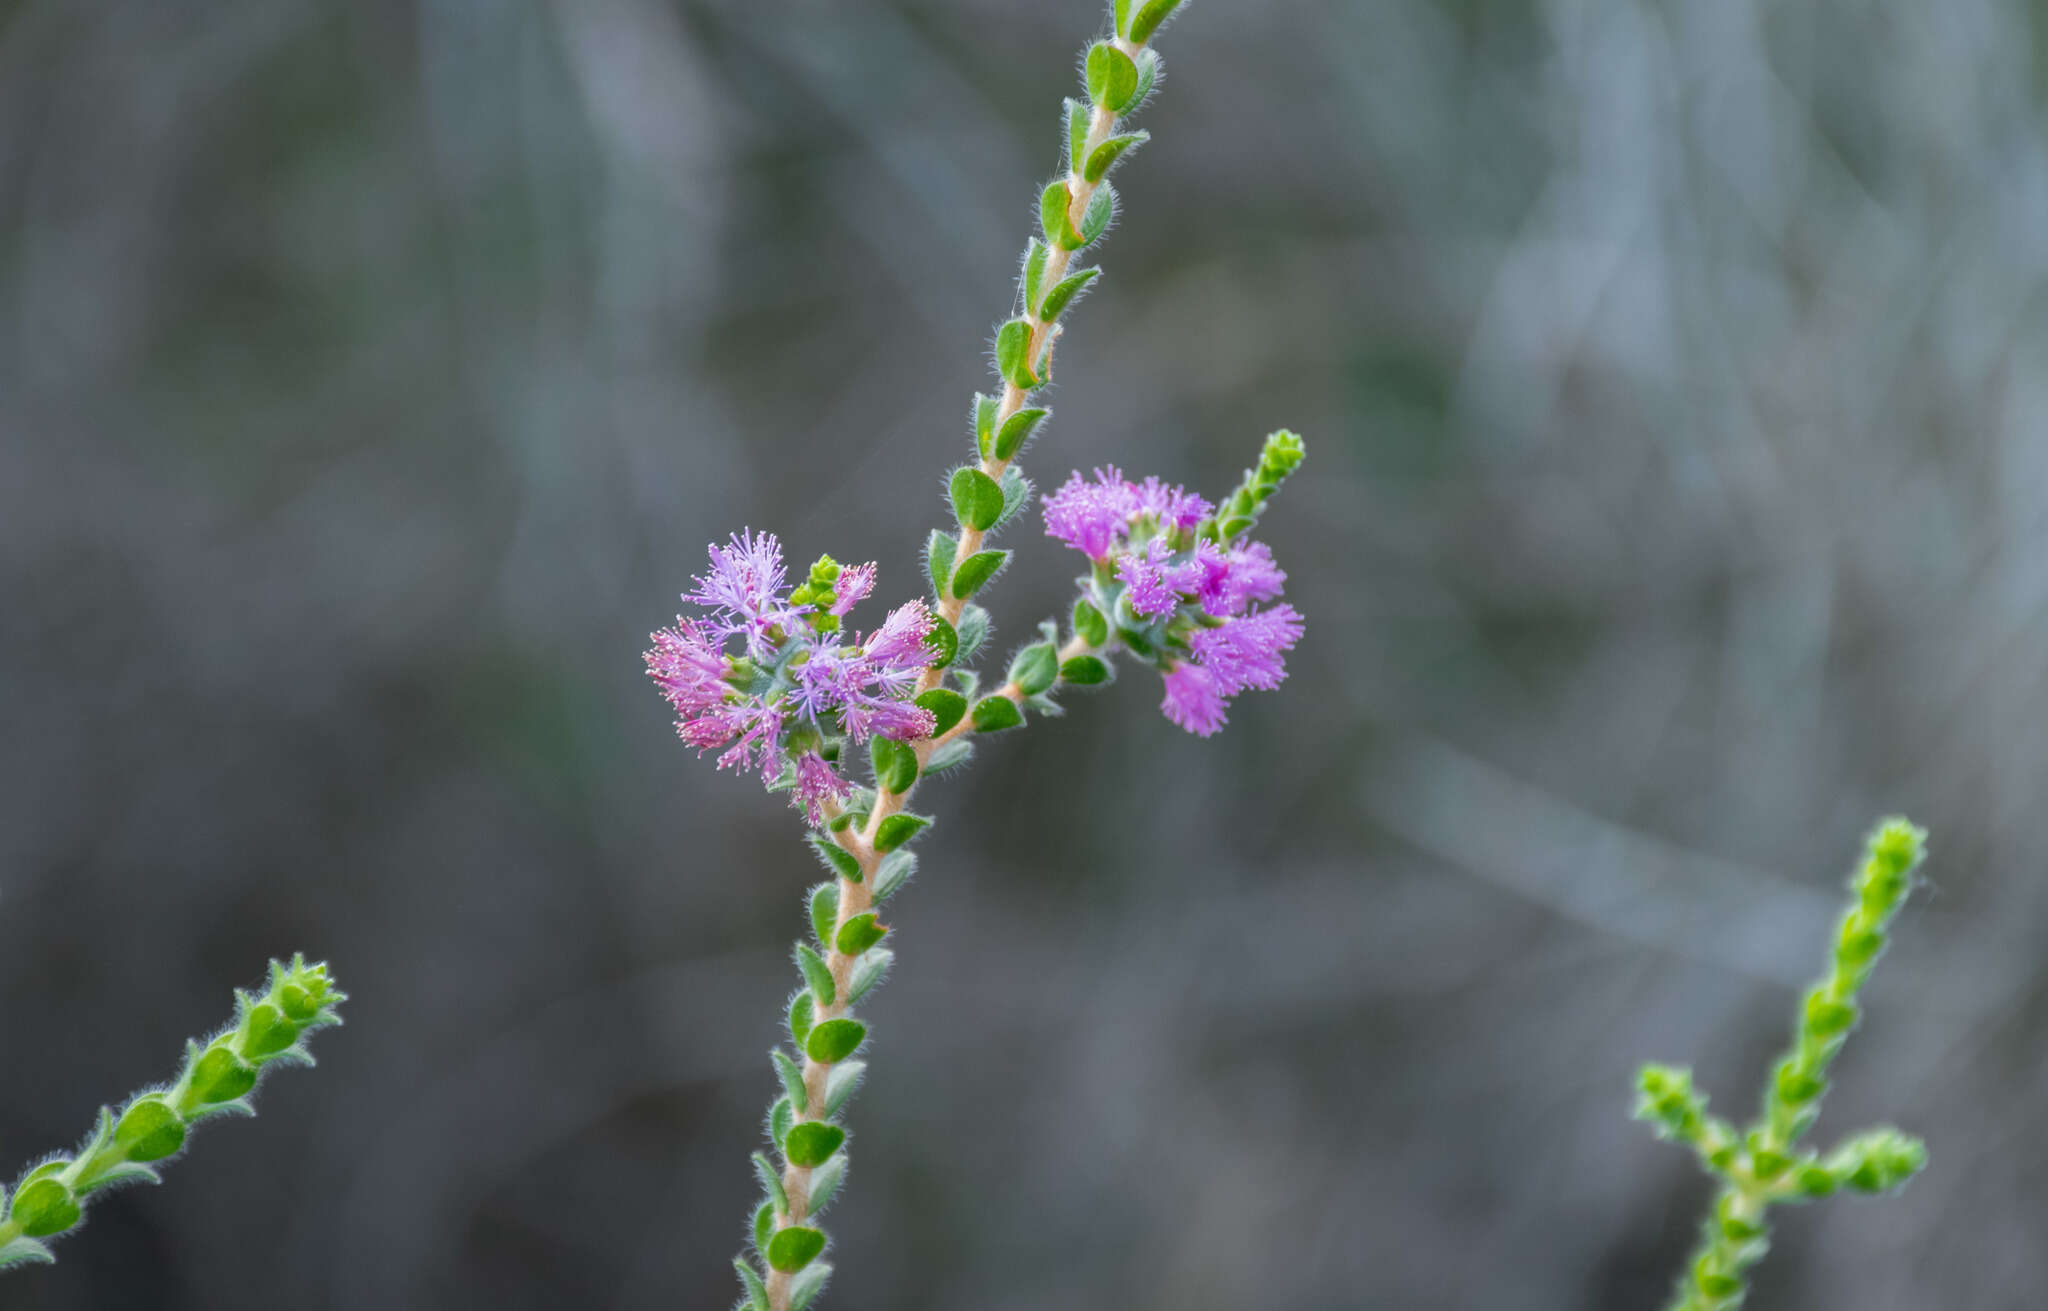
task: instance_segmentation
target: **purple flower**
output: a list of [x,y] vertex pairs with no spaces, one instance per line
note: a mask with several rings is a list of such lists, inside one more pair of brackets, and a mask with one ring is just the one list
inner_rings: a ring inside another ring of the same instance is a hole
[[1101,563],[1126,536],[1131,515],[1139,509],[1136,489],[1124,480],[1117,467],[1097,468],[1094,482],[1085,481],[1077,470],[1060,489],[1045,498],[1042,511],[1047,533]]
[[1202,567],[1202,575],[1195,591],[1199,594],[1205,613],[1217,617],[1240,614],[1251,604],[1276,599],[1281,593],[1286,575],[1274,562],[1269,548],[1264,543],[1252,542],[1225,549],[1206,542],[1198,545],[1197,558]]
[[784,594],[786,579],[780,544],[772,534],[733,534],[727,547],[709,546],[710,570],[693,579],[697,587],[683,599],[713,610],[712,627],[721,639],[737,634],[745,637],[750,655],[760,659],[773,650],[773,631],[787,626],[808,607],[791,606]]
[[[814,607],[791,603],[779,542],[769,534],[744,533],[709,549],[710,567],[685,599],[707,608],[708,617],[679,618],[675,627],[653,633],[645,659],[648,672],[678,716],[677,733],[700,753],[717,749],[719,768],[759,767],[766,782],[794,767],[798,803],[815,818],[826,799],[842,797],[847,785],[819,752],[806,751],[792,762],[784,733],[797,728],[801,742],[841,736],[856,742],[876,733],[908,741],[931,734],[936,717],[905,699],[932,656],[924,644],[935,618],[921,599],[896,608],[865,640],[853,642],[834,625],[799,622]],[[829,598],[832,616],[841,617],[873,590],[875,565],[840,570]],[[723,648],[736,636],[753,662],[744,691],[726,680],[732,666]],[[805,595],[827,599],[815,586]]]
[[[1246,690],[1276,688],[1286,676],[1284,656],[1302,636],[1302,618],[1292,606],[1278,603],[1286,578],[1267,546],[1243,536],[1228,542],[1196,537],[1215,510],[1206,499],[1151,476],[1135,484],[1113,466],[1096,469],[1092,481],[1077,472],[1045,502],[1044,517],[1048,534],[1087,554],[1099,567],[1112,566],[1130,612],[1164,630],[1163,652],[1145,657],[1161,669],[1166,689],[1161,709],[1173,723],[1206,737],[1224,724],[1228,699]],[[1114,589],[1103,595],[1101,583],[1086,583],[1098,605],[1115,599]]]
[[1126,585],[1131,607],[1138,615],[1150,618],[1170,614],[1180,606],[1182,593],[1193,593],[1207,572],[1199,560],[1192,558],[1178,562],[1172,561],[1173,551],[1164,538],[1153,538],[1146,546],[1144,554],[1126,554],[1117,561],[1118,575]]
[[1160,708],[1169,720],[1190,732],[1206,737],[1217,731],[1225,722],[1225,698],[1219,690],[1211,673],[1200,665],[1182,661],[1169,669],[1164,676],[1165,695]]
[[1075,472],[1063,486],[1045,499],[1043,514],[1047,533],[1102,564],[1128,542],[1133,525],[1148,519],[1170,538],[1192,532],[1211,511],[1211,505],[1201,497],[1152,476],[1134,485],[1114,465],[1096,469],[1092,483]]
[[933,653],[925,646],[925,639],[932,629],[934,616],[921,599],[916,599],[893,610],[881,626],[864,641],[863,649],[867,658],[884,670],[895,672],[920,670],[932,661]]
[[1139,511],[1153,515],[1162,527],[1177,533],[1191,532],[1214,508],[1203,498],[1177,486],[1165,484],[1155,476],[1149,476],[1132,490]]
[[830,614],[842,618],[870,594],[875,584],[877,572],[876,564],[871,562],[864,565],[842,569],[835,585],[835,599],[830,609]]
[[911,741],[930,735],[936,726],[936,719],[932,712],[906,701],[871,697],[864,697],[847,704],[841,717],[850,737],[861,738],[876,735],[901,741]]
[[793,804],[803,808],[809,821],[814,825],[820,822],[824,803],[842,801],[850,794],[851,788],[829,763],[814,752],[805,752],[796,762]]
[[780,741],[784,718],[780,708],[755,701],[743,701],[723,705],[694,717],[678,720],[678,736],[700,752],[721,746],[728,747],[716,761],[719,769],[752,765],[755,749],[763,752],[762,770],[764,781],[772,781],[781,768]]
[[1231,618],[1214,628],[1197,628],[1188,636],[1188,644],[1203,669],[1211,673],[1220,694],[1227,697],[1249,688],[1272,690],[1287,677],[1283,655],[1297,643],[1303,631],[1302,618],[1292,606],[1284,603],[1256,612]]
[[707,641],[701,628],[695,621],[679,617],[675,628],[659,630],[649,636],[653,645],[645,654],[647,670],[678,715],[689,717],[721,703],[733,689],[725,683],[726,663],[724,656]]
[[794,664],[791,698],[801,711],[815,723],[857,693],[868,676],[865,658],[858,652],[849,652],[841,646],[836,636],[826,636],[811,643]]

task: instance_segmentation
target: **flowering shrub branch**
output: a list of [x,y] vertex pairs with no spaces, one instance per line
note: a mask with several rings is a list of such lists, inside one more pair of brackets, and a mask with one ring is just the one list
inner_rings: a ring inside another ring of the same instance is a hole
[[[947,475],[952,526],[931,532],[923,554],[932,596],[898,605],[870,632],[854,637],[846,625],[876,585],[876,567],[819,558],[792,588],[777,538],[749,531],[709,550],[709,567],[683,599],[698,610],[653,635],[646,668],[675,713],[680,738],[726,768],[751,768],[806,816],[810,844],[832,877],[808,893],[812,934],[792,951],[802,982],[786,1007],[790,1046],[770,1052],[782,1089],[766,1120],[774,1152],[753,1157],[764,1196],[753,1216],[753,1253],[735,1261],[749,1311],[800,1311],[814,1301],[832,1272],[818,1219],[840,1190],[848,1158],[841,1114],[862,1079],[868,1027],[853,1011],[893,965],[891,931],[877,916],[917,867],[910,845],[933,821],[904,808],[921,779],[964,764],[978,738],[1024,725],[1028,714],[1061,714],[1060,691],[1110,682],[1118,653],[1153,667],[1163,677],[1163,713],[1203,737],[1221,728],[1232,695],[1279,686],[1303,620],[1279,598],[1285,577],[1265,546],[1248,538],[1267,500],[1304,457],[1299,438],[1279,431],[1221,507],[1153,477],[1133,482],[1111,467],[1072,477],[1042,508],[1046,532],[1089,558],[1064,636],[1054,620],[1012,656],[1003,679],[986,691],[973,668],[992,626],[977,598],[1012,555],[988,542],[1021,515],[1034,491],[1016,461],[1050,414],[1034,397],[1050,381],[1061,316],[1100,274],[1072,263],[1110,227],[1117,201],[1108,174],[1147,134],[1123,128],[1157,83],[1161,61],[1148,42],[1182,0],[1114,0],[1110,33],[1090,46],[1083,62],[1087,101],[1066,101],[1066,171],[1040,193],[1040,229],[1022,257],[1016,311],[995,333],[996,392],[974,398],[972,459]],[[854,780],[856,758],[865,754],[867,782]]]
[[1868,839],[1864,859],[1850,883],[1854,899],[1839,928],[1829,971],[1807,994],[1792,1044],[1766,1087],[1761,1116],[1744,1131],[1707,1112],[1707,1098],[1694,1090],[1690,1070],[1649,1064],[1640,1071],[1637,1116],[1654,1124],[1659,1134],[1692,1147],[1708,1172],[1723,1180],[1700,1241],[1668,1304],[1669,1311],[1733,1311],[1747,1296],[1747,1272],[1769,1249],[1768,1209],[1772,1204],[1824,1198],[1845,1187],[1865,1193],[1884,1193],[1901,1186],[1924,1166],[1926,1153],[1921,1141],[1887,1127],[1864,1132],[1825,1154],[1798,1146],[1815,1119],[1828,1086],[1827,1071],[1859,1017],[1857,995],[1887,943],[1887,928],[1910,892],[1913,876],[1924,857],[1925,832],[1900,817],[1883,821]]
[[249,1099],[266,1070],[281,1065],[314,1063],[305,1039],[316,1029],[342,1023],[336,1007],[347,997],[333,986],[325,964],[308,965],[297,955],[289,966],[271,961],[269,985],[263,994],[236,992],[237,1022],[205,1043],[188,1042],[184,1066],[172,1085],[142,1089],[127,1101],[118,1115],[103,1106],[93,1131],[74,1154],[52,1156],[29,1169],[12,1189],[0,1214],[0,1268],[54,1260],[46,1242],[80,1225],[87,1200],[104,1190],[127,1183],[160,1181],[154,1166],[181,1151],[193,1126],[213,1116],[256,1113]]

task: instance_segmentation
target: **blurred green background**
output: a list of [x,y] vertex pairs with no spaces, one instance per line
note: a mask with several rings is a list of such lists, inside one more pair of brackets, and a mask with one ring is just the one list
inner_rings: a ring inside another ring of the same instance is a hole
[[[1043,484],[1102,461],[1224,491],[1275,425],[1302,430],[1312,453],[1268,523],[1309,629],[1284,692],[1248,696],[1208,743],[1166,725],[1143,675],[1003,743],[936,795],[921,877],[895,905],[901,968],[870,1008],[878,1040],[836,1232],[839,1310],[1650,1308],[1676,1273],[1707,1192],[1690,1159],[1626,1119],[1639,1060],[1692,1061],[1724,1110],[1744,1113],[1823,949],[1841,878],[1873,818],[1900,809],[1934,829],[1931,887],[1910,904],[1818,1133],[1823,1142],[1882,1118],[1926,1134],[1933,1165],[1901,1198],[1788,1212],[1754,1300],[1760,1308],[2036,1308],[2048,1286],[2048,880],[2048,5],[2010,0],[1197,1],[1160,41],[1168,69],[1094,295],[1070,317],[1052,425],[1025,462]],[[690,757],[638,665],[710,541],[744,525],[780,532],[795,556],[880,561],[883,600],[907,595],[1044,179],[1093,3],[668,0],[13,0],[0,19],[0,1166],[72,1143],[100,1101],[159,1077],[273,953],[325,955],[355,998],[314,1070],[270,1083],[259,1121],[211,1127],[161,1187],[109,1198],[51,1268],[9,1275],[0,1300],[20,1308],[630,1308],[727,1306],[809,859],[781,800]],[[1077,558],[1033,534],[992,598],[1000,653],[1064,600]]]

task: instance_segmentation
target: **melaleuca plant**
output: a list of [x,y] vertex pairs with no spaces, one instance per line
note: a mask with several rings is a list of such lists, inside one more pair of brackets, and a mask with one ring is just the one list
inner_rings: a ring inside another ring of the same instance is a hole
[[1111,681],[1119,654],[1161,674],[1165,715],[1203,737],[1219,729],[1234,694],[1278,686],[1303,623],[1279,597],[1285,577],[1267,548],[1249,537],[1271,495],[1304,458],[1301,440],[1286,431],[1270,436],[1256,465],[1218,505],[1152,477],[1132,482],[1112,467],[1070,478],[1043,506],[1045,531],[1089,558],[1066,627],[1050,619],[986,682],[974,669],[992,629],[980,599],[1012,554],[989,543],[1023,514],[1034,489],[1016,462],[1050,415],[1034,398],[1049,381],[1061,317],[1100,274],[1072,263],[1105,233],[1117,209],[1108,175],[1147,136],[1124,125],[1157,84],[1161,62],[1149,42],[1181,0],[1114,0],[1108,33],[1088,47],[1082,62],[1086,99],[1066,101],[1064,169],[1040,194],[1040,229],[1022,257],[1015,311],[994,334],[995,391],[974,397],[970,457],[943,480],[951,522],[930,534],[923,554],[932,592],[894,607],[872,631],[856,635],[847,621],[877,585],[876,567],[819,558],[792,589],[777,538],[749,531],[709,550],[709,568],[683,598],[697,611],[653,635],[646,668],[677,715],[678,735],[725,767],[756,769],[769,789],[786,791],[809,824],[808,841],[831,876],[807,893],[811,933],[793,947],[801,983],[786,1005],[789,1045],[769,1053],[782,1090],[766,1117],[772,1152],[753,1156],[763,1195],[752,1217],[752,1251],[735,1262],[750,1311],[798,1311],[814,1302],[830,1273],[820,1216],[839,1193],[848,1162],[843,1113],[861,1080],[870,1030],[854,1009],[892,968],[894,937],[879,913],[917,867],[911,846],[934,821],[905,807],[924,778],[965,764],[980,739],[1062,712],[1062,693]]
[[177,1079],[167,1086],[146,1088],[129,1097],[118,1113],[102,1106],[95,1127],[74,1153],[55,1155],[32,1166],[8,1193],[0,1217],[0,1268],[54,1260],[47,1242],[77,1228],[89,1199],[107,1189],[128,1183],[160,1181],[155,1167],[181,1151],[194,1125],[218,1115],[254,1115],[251,1096],[267,1069],[288,1064],[313,1065],[305,1039],[316,1029],[342,1023],[336,1007],[347,998],[333,986],[325,963],[310,965],[297,955],[289,966],[272,960],[268,986],[262,994],[236,991],[237,1021],[205,1042],[188,1041],[185,1061]]
[[1906,898],[1924,853],[1925,832],[1902,818],[1883,821],[1869,837],[1863,861],[1850,881],[1853,900],[1839,927],[1828,973],[1806,994],[1791,1046],[1767,1083],[1759,1117],[1743,1130],[1707,1112],[1707,1097],[1694,1089],[1690,1070],[1649,1064],[1639,1073],[1638,1117],[1652,1122],[1661,1136],[1689,1145],[1721,1184],[1697,1247],[1668,1304],[1669,1311],[1728,1311],[1741,1305],[1747,1293],[1747,1273],[1769,1246],[1768,1209],[1774,1204],[1824,1198],[1844,1188],[1875,1195],[1898,1188],[1923,1167],[1926,1153],[1921,1141],[1888,1127],[1866,1131],[1823,1153],[1799,1145],[1817,1117],[1828,1083],[1827,1070],[1860,1016],[1856,997],[1887,942],[1887,927]]

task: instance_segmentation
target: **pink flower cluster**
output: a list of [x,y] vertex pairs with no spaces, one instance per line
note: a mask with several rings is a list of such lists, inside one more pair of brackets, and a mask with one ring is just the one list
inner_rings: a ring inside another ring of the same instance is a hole
[[[765,783],[791,769],[796,799],[815,819],[823,801],[844,799],[851,788],[818,750],[828,736],[860,741],[874,734],[909,741],[932,732],[933,715],[905,699],[932,655],[924,643],[934,618],[921,599],[900,606],[871,634],[855,640],[805,621],[819,607],[790,601],[780,545],[772,534],[735,534],[727,545],[709,547],[710,568],[683,599],[709,612],[653,634],[645,659],[648,673],[678,716],[677,732],[701,752],[720,748],[719,768],[759,765]],[[842,617],[872,590],[876,571],[871,564],[840,570],[828,613]],[[726,646],[738,637],[744,665],[727,656]],[[790,742],[800,736],[804,745],[791,761]]]
[[1286,602],[1255,609],[1280,597],[1286,576],[1264,544],[1243,538],[1223,544],[1199,533],[1212,508],[1203,498],[1152,478],[1133,484],[1112,467],[1097,470],[1091,482],[1077,473],[1046,500],[1043,513],[1048,534],[1083,552],[1121,583],[1124,602],[1139,622],[1161,625],[1165,642],[1159,661],[1166,689],[1161,711],[1175,724],[1206,737],[1225,724],[1227,700],[1245,690],[1276,688],[1286,676],[1284,657],[1304,631],[1300,614]]

